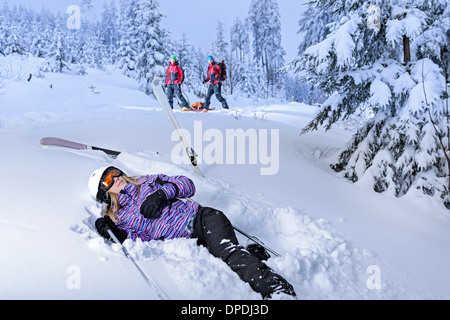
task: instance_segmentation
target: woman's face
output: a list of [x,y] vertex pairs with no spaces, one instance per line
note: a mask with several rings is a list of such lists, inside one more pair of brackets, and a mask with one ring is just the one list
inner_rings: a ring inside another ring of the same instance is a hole
[[114,182],[110,189],[109,190],[110,193],[118,194],[121,190],[123,190],[127,183],[123,176],[118,176],[120,177],[114,177]]

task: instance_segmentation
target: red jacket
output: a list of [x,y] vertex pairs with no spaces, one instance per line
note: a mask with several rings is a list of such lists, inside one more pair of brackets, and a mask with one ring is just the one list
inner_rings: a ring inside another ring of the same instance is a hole
[[209,84],[213,84],[222,83],[221,78],[221,72],[220,68],[217,64],[213,63],[214,64],[210,64],[208,68],[206,81],[210,81],[211,83]]
[[172,84],[182,84],[184,80],[184,76],[182,68],[179,66],[177,62],[173,63],[175,64],[170,64],[167,70],[166,80],[165,85]]

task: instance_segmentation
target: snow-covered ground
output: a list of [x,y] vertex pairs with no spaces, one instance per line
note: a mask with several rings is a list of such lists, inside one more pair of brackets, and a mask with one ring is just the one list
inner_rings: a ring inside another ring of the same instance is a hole
[[[206,177],[195,175],[187,164],[176,165],[178,144],[171,140],[171,128],[156,100],[137,90],[137,84],[114,69],[103,71],[89,69],[85,77],[69,73],[45,74],[44,78],[33,77],[28,83],[28,74],[35,74],[42,59],[10,57],[0,59],[0,68],[4,79],[0,85],[0,164],[2,171],[0,230],[1,255],[0,260],[0,299],[158,299],[156,295],[118,246],[107,243],[96,233],[93,223],[102,210],[88,195],[87,181],[91,172],[101,166],[116,165],[131,175],[152,173],[183,174],[193,179],[198,189],[194,201],[222,210],[234,225],[257,237],[282,255],[268,259],[268,264],[292,283],[300,299],[450,299],[450,265],[450,214],[433,199],[412,193],[400,199],[376,193],[363,184],[351,184],[330,169],[329,165],[355,129],[342,127],[300,136],[300,130],[314,116],[315,108],[304,104],[269,101],[257,102],[227,97],[231,110],[222,110],[214,97],[212,105],[220,109],[209,113],[176,113],[177,120],[193,135],[204,161],[200,166]],[[126,241],[125,245],[147,274],[151,276],[171,299],[243,299],[261,299],[222,262],[212,256],[191,238],[146,243]],[[256,136],[260,142],[244,159],[245,164],[237,164],[239,149],[234,157],[226,158],[227,132],[236,132],[240,129]],[[40,138],[53,136],[101,147],[123,151],[115,161],[99,151],[80,151],[40,145]],[[223,143],[223,156],[210,151]],[[250,163],[250,155],[256,155],[254,163]],[[276,174],[263,175],[264,169]],[[246,244],[246,239],[240,236],[241,243]]]

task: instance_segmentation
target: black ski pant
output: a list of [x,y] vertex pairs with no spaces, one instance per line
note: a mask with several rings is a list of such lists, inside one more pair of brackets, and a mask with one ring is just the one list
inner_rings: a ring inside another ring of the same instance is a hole
[[204,245],[212,255],[219,258],[229,265],[230,268],[238,274],[241,279],[249,284],[253,290],[261,294],[265,298],[269,297],[277,289],[283,288],[287,289],[293,287],[287,281],[276,273],[256,257],[251,254],[241,246],[239,244],[233,228],[227,217],[220,211],[212,208],[204,207],[200,207],[194,224],[194,231],[192,237],[197,239],[198,245]]
[[166,93],[168,100],[169,104],[173,110],[173,98],[175,93],[176,95],[183,105],[183,107],[188,108],[189,108],[189,106],[186,100],[182,94],[181,90],[178,84],[168,84],[167,87]]
[[221,88],[222,84],[220,83],[216,83],[218,84],[210,84],[207,93],[205,100],[205,109],[209,109],[210,104],[212,95],[215,94],[217,99],[222,105],[223,109],[229,109],[228,105],[226,101],[221,94]]

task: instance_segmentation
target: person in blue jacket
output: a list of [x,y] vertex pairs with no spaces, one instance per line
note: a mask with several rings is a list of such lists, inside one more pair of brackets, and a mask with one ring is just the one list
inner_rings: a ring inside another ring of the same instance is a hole
[[88,187],[93,198],[97,201],[106,204],[106,215],[96,220],[95,225],[100,235],[109,240],[108,228],[122,242],[128,239],[135,240],[139,238],[143,241],[160,240],[179,238],[196,238],[198,244],[206,247],[211,254],[221,259],[246,282],[265,299],[269,299],[275,294],[282,293],[295,297],[295,292],[292,286],[282,277],[269,268],[262,260],[267,260],[269,256],[265,250],[259,245],[248,246],[246,249],[239,245],[235,232],[228,218],[220,211],[216,209],[202,206],[196,202],[186,199],[193,196],[196,189],[192,180],[184,176],[176,176],[170,177],[163,174],[155,174],[136,177],[128,177],[120,169],[113,167],[104,167],[94,171],[90,177]]
[[210,84],[206,96],[204,110],[208,110],[211,102],[211,98],[214,93],[216,97],[224,109],[230,109],[225,98],[223,98],[221,90],[222,86],[222,72],[219,66],[215,62],[213,56],[207,56],[207,60],[209,64],[207,71],[207,77],[205,78],[203,83],[207,83],[209,80]]

